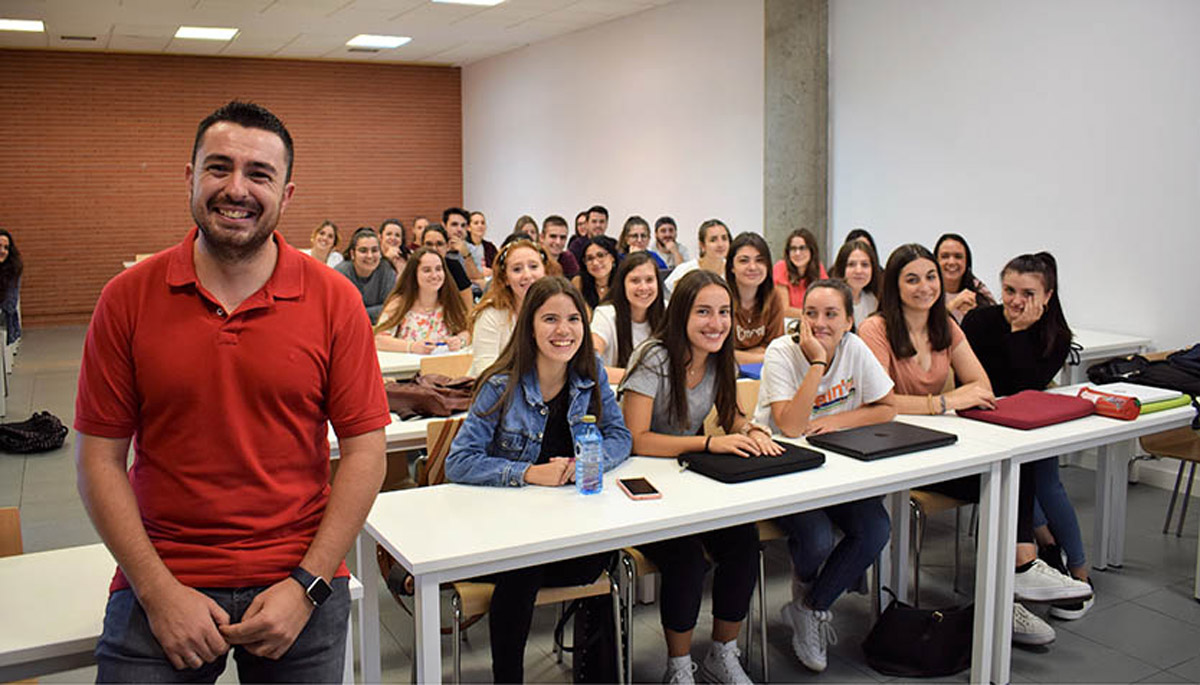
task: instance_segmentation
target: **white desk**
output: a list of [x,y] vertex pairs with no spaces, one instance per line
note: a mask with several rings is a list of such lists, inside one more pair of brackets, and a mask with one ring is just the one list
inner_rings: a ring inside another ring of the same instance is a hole
[[[392,421],[385,429],[386,451],[390,452],[394,451],[415,450],[424,448],[426,444],[427,428],[430,423],[435,421],[446,420],[442,418],[415,418],[407,420],[400,420],[396,415],[391,414]],[[338,459],[340,454],[337,436],[331,427],[327,427],[331,459]]]
[[[830,453],[823,468],[731,486],[680,469],[673,459],[632,458],[606,477],[605,492],[593,497],[578,496],[573,487],[512,489],[446,485],[385,493],[378,496],[358,541],[358,568],[372,569],[377,540],[416,578],[416,682],[439,682],[442,678],[438,588],[440,583],[676,537],[887,493],[969,474],[981,474],[980,528],[976,588],[976,617],[972,672],[975,682],[991,673],[997,573],[1001,463],[1010,456],[1007,450],[965,437],[954,445],[868,464]],[[364,572],[364,598],[359,617],[363,676],[366,682],[380,681],[378,574]],[[660,500],[632,502],[613,483],[617,477],[646,476],[664,493]]]
[[[960,439],[989,443],[1011,450],[1011,456],[1002,467],[1000,499],[1001,503],[998,566],[1002,571],[997,584],[998,597],[1012,597],[1016,538],[1016,504],[1020,465],[1026,462],[1097,446],[1096,503],[1093,566],[1102,570],[1108,565],[1121,566],[1124,545],[1126,482],[1124,467],[1131,455],[1129,451],[1111,448],[1111,444],[1189,424],[1195,412],[1190,406],[1143,415],[1133,422],[1094,416],[1028,431],[1018,430],[950,415],[938,416],[898,416],[899,421],[959,434]],[[995,613],[992,682],[1007,683],[1010,679],[1012,602],[1000,602]]]
[[[102,543],[0,558],[0,683],[86,666],[94,663],[94,649],[102,630],[110,583],[117,563]],[[353,644],[351,626],[347,625],[347,658],[343,676],[345,683],[353,683]],[[352,602],[360,601],[364,586],[352,576],[349,588]]]
[[1152,340],[1147,337],[1080,329],[1073,329],[1074,341],[1082,347],[1080,354],[1080,364],[1076,366],[1066,365],[1059,377],[1061,384],[1066,385],[1087,382],[1086,371],[1089,365],[1103,360],[1149,351]]
[[412,353],[377,351],[378,362],[383,376],[395,378],[406,378],[416,376],[419,372],[422,355]]

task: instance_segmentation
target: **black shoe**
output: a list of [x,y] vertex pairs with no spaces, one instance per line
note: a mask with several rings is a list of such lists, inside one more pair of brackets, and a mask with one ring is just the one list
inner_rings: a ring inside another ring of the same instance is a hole
[[1054,544],[1039,548],[1038,553],[1039,557],[1054,569],[1066,575],[1070,575],[1065,562],[1063,551],[1059,545]]

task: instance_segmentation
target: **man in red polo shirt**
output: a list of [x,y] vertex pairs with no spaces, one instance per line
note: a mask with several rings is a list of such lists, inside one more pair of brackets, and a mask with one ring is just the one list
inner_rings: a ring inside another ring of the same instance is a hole
[[[186,175],[195,227],[181,243],[118,275],[104,288],[89,327],[80,375],[75,419],[79,490],[93,523],[118,562],[97,652],[98,681],[212,681],[225,669],[227,651],[234,647],[241,682],[341,681],[349,606],[347,573],[343,560],[368,512],[384,476],[384,428],[389,418],[370,327],[356,289],[344,278],[286,244],[274,228],[292,196],[292,141],[281,120],[257,105],[231,101],[200,123]],[[330,488],[327,420],[339,435],[341,465]],[[135,461],[125,471],[131,438]]]

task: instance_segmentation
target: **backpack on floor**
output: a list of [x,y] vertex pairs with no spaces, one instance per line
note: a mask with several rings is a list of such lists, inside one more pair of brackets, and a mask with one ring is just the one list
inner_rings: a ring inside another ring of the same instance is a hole
[[0,423],[0,451],[23,454],[50,451],[63,447],[68,430],[57,417],[46,411],[34,413],[29,419],[20,422]]

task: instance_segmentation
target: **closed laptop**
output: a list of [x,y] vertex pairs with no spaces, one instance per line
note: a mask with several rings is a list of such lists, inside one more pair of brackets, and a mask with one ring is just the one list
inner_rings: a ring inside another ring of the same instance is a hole
[[953,434],[898,422],[890,422],[810,436],[806,438],[809,444],[847,456],[866,461],[895,456],[952,444],[957,441],[957,436]]

